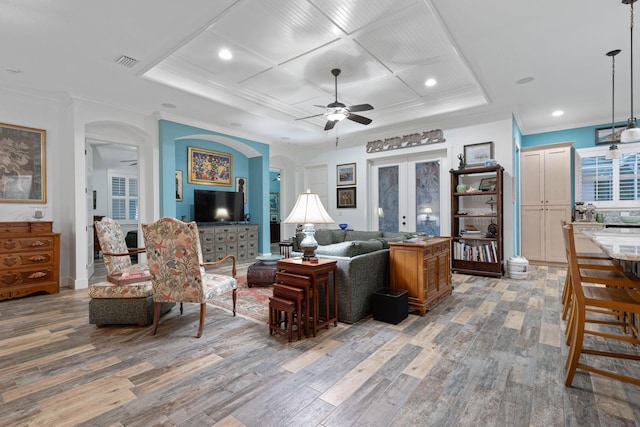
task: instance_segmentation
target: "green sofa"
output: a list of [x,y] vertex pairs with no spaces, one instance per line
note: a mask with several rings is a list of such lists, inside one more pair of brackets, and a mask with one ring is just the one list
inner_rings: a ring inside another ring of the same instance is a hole
[[[338,320],[345,323],[354,323],[371,313],[371,294],[389,285],[389,256],[388,241],[402,241],[411,236],[415,233],[394,233],[375,231],[366,231],[331,229],[316,230],[315,237],[319,245],[316,251],[317,258],[333,259],[337,261],[338,295]],[[292,256],[302,256],[299,245],[303,237],[302,233],[298,233],[294,241]]]

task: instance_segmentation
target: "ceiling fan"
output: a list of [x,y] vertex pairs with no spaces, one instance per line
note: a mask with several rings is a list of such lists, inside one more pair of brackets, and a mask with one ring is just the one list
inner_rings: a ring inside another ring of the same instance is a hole
[[316,105],[317,107],[326,108],[325,113],[299,118],[295,120],[302,120],[314,117],[325,116],[328,120],[323,130],[329,130],[333,128],[337,122],[346,118],[347,119],[366,125],[370,124],[373,120],[353,113],[354,112],[373,110],[375,108],[369,104],[361,104],[347,107],[345,104],[338,102],[337,91],[337,79],[341,72],[338,68],[330,70],[335,79],[335,101],[325,106]]

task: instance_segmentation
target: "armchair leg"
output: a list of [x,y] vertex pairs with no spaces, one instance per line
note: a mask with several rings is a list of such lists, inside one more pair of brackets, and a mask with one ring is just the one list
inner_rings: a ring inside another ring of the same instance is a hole
[[237,289],[233,289],[232,297],[233,305],[233,315],[235,318],[236,314],[236,305],[237,295],[236,293]]
[[206,303],[202,303],[200,306],[200,317],[199,328],[197,336],[197,338],[200,338],[203,332],[204,325],[206,314]]
[[152,335],[155,335],[156,333],[159,321],[161,309],[161,302],[154,301],[154,315],[153,322]]

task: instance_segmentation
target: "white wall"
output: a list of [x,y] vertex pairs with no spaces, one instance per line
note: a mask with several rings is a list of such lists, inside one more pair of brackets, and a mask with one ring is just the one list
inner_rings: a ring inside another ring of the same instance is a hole
[[[503,120],[453,129],[443,129],[446,142],[371,153],[366,152],[367,141],[388,138],[427,131],[434,128],[401,128],[388,130],[376,137],[359,143],[350,141],[347,147],[328,143],[326,147],[298,149],[288,145],[272,145],[271,152],[272,158],[278,158],[278,167],[282,170],[281,191],[286,201],[282,206],[284,216],[291,210],[298,194],[305,190],[304,173],[305,168],[326,165],[329,172],[327,176],[329,203],[325,207],[337,223],[348,223],[351,228],[363,230],[368,229],[368,217],[369,195],[371,186],[368,181],[370,160],[400,156],[409,156],[430,151],[446,149],[448,159],[441,165],[446,171],[457,168],[459,163],[457,155],[464,152],[464,145],[494,141],[494,157],[504,168],[504,254],[506,259],[512,256],[513,224],[513,202],[512,179],[513,170],[512,159],[512,119],[510,115]],[[356,162],[357,209],[337,209],[335,197],[336,179],[335,171],[337,164]],[[449,207],[443,206],[442,234],[446,234],[450,230]],[[442,191],[445,195],[450,193],[450,182],[446,178],[442,184]],[[284,235],[294,235],[295,225],[284,225]]]

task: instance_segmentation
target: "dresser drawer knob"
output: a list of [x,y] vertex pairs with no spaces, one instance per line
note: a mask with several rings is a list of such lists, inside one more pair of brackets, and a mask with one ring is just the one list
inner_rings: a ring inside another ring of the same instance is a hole
[[35,241],[29,246],[34,247],[41,247],[46,245],[46,242],[45,242],[38,240],[39,241]]
[[28,279],[37,279],[48,276],[46,272],[36,272],[28,276]]
[[48,260],[48,258],[42,255],[35,255],[27,259],[30,261],[37,262],[44,262]]

